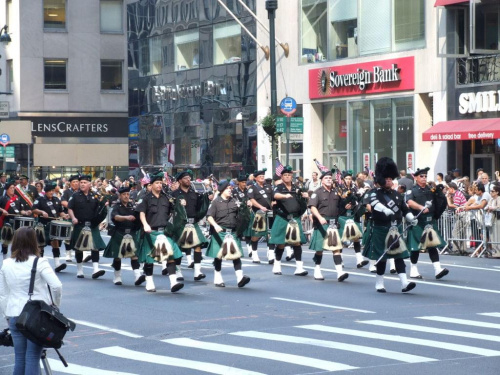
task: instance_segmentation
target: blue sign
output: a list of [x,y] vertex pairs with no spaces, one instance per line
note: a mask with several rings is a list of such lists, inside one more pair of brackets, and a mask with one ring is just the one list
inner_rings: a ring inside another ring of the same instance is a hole
[[282,100],[280,104],[281,112],[287,116],[291,116],[292,114],[296,112],[297,105],[296,100],[290,97],[287,97]]
[[0,135],[0,145],[4,146],[4,147],[8,145],[10,142],[10,136],[7,134],[4,133]]

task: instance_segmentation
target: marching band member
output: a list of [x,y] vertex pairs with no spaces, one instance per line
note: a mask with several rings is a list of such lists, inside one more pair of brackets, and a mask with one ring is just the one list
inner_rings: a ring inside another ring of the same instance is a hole
[[[196,192],[191,185],[192,175],[191,169],[180,173],[175,177],[179,184],[179,188],[172,193],[172,197],[179,201],[179,204],[184,207],[185,213],[187,217],[187,222],[175,235],[179,246],[182,252],[186,253],[187,263],[189,268],[194,268],[194,281],[200,281],[207,276],[201,272],[202,248],[207,248],[208,242],[197,223],[206,215],[205,208],[202,208],[204,196]],[[181,258],[176,259],[177,266],[180,270]],[[177,276],[182,278],[182,273],[178,271]],[[192,248],[194,251],[193,258],[191,255]],[[208,203],[206,207],[208,210]]]
[[[255,183],[249,187],[247,194],[248,198],[252,205],[253,213],[252,222],[251,243],[252,251],[251,251],[253,263],[260,263],[257,249],[259,239],[264,236],[267,236],[268,232],[266,222],[266,218],[267,212],[272,210],[271,204],[272,200],[273,192],[272,186],[265,183],[265,173],[267,168],[253,172]],[[269,265],[273,263],[274,258],[273,254],[274,250],[274,244],[268,244],[268,250],[267,252]],[[272,226],[273,219],[269,218],[270,225]]]
[[315,189],[308,203],[313,217],[313,222],[314,230],[311,238],[310,249],[316,251],[314,258],[315,264],[314,276],[315,280],[324,280],[321,270],[321,263],[324,251],[328,250],[333,251],[333,259],[337,273],[337,278],[340,283],[349,277],[348,273],[344,272],[342,268],[342,259],[341,254],[342,246],[338,232],[334,226],[337,222],[340,208],[340,198],[336,190],[333,186],[333,180],[332,178],[334,170],[324,172],[320,177],[321,186]]
[[156,174],[150,176],[151,186],[151,192],[147,193],[144,198],[137,202],[136,210],[139,214],[140,220],[143,226],[144,236],[138,254],[139,262],[145,263],[144,268],[146,283],[146,291],[151,292],[156,292],[155,285],[153,279],[153,270],[155,261],[167,261],[167,268],[171,285],[171,292],[176,292],[184,287],[183,283],[177,280],[175,259],[181,258],[182,254],[177,244],[169,237],[164,234],[167,227],[169,219],[173,210],[173,204],[162,190],[163,171]]
[[232,197],[232,189],[228,180],[218,182],[218,188],[219,194],[212,202],[207,213],[207,220],[211,226],[211,238],[205,255],[214,259],[214,283],[216,287],[225,287],[221,272],[223,259],[232,260],[237,280],[238,287],[243,287],[250,282],[250,278],[243,274],[241,261],[242,251],[240,239],[237,237],[236,232],[238,221],[239,202]]
[[[237,179],[237,186],[232,189],[232,194],[235,199],[243,202],[249,198],[247,196],[248,192],[247,185],[247,181],[248,175],[244,174],[240,174]],[[252,230],[252,224],[251,222],[247,229],[243,234],[243,238],[247,246],[248,253],[251,254],[252,252],[251,238]]]
[[[407,202],[413,213],[423,212],[418,219],[418,224],[410,228],[408,232],[408,246],[411,251],[410,259],[411,263],[410,278],[422,279],[417,267],[418,260],[420,251],[427,249],[430,258],[434,268],[436,279],[440,279],[448,274],[449,270],[441,267],[437,248],[446,244],[439,233],[437,225],[437,220],[441,215],[447,205],[446,198],[441,189],[437,188],[433,192],[427,184],[427,174],[430,168],[418,169],[414,174],[416,179],[416,183],[407,195]],[[431,207],[426,207],[426,202],[432,202]]]
[[[68,203],[72,195],[78,191],[80,183],[79,184],[78,175],[71,175],[69,178],[70,187],[63,192],[61,199],[61,204],[64,208],[66,214],[67,212]],[[65,242],[66,262],[72,262],[72,255],[73,251],[70,247],[68,243]]]
[[415,218],[406,205],[403,196],[393,189],[393,180],[399,176],[398,169],[393,160],[387,157],[383,157],[376,163],[375,176],[375,180],[379,187],[370,191],[368,199],[371,210],[371,217],[372,221],[369,230],[363,254],[372,260],[377,260],[381,257],[383,258],[377,263],[376,282],[375,287],[377,292],[385,293],[384,280],[387,259],[394,259],[396,270],[401,282],[402,292],[407,292],[415,288],[416,284],[407,280],[406,271],[404,260],[410,256],[405,244],[403,240],[400,236],[402,232],[402,221],[403,215],[406,215],[406,219],[408,223],[412,223]]
[[118,190],[119,196],[119,200],[113,207],[111,213],[111,220],[114,224],[115,228],[110,240],[104,252],[103,256],[107,258],[113,258],[114,277],[113,282],[116,285],[122,285],[121,270],[122,258],[130,258],[131,262],[131,267],[134,273],[136,286],[140,285],[146,280],[144,275],[141,273],[138,258],[136,253],[139,245],[140,225],[140,220],[133,204],[130,200],[130,188],[126,187],[122,187]]
[[307,208],[307,203],[305,199],[308,198],[308,194],[297,189],[292,184],[293,169],[287,165],[282,172],[282,183],[274,188],[274,198],[277,202],[275,211],[276,215],[271,231],[271,237],[269,243],[276,245],[275,252],[275,261],[273,267],[273,273],[276,275],[281,275],[281,260],[284,250],[286,244],[291,245],[293,249],[296,261],[296,269],[294,274],[298,276],[305,276],[309,273],[303,268],[302,253],[302,244],[306,243],[306,239],[302,228],[301,217]]
[[61,263],[60,258],[60,247],[61,241],[57,240],[50,240],[49,232],[50,230],[50,222],[55,218],[60,218],[69,219],[69,215],[64,213],[64,209],[59,198],[55,197],[55,185],[48,183],[44,188],[45,195],[41,195],[34,201],[33,208],[33,213],[38,215],[39,221],[44,227],[45,242],[41,248],[40,253],[43,258],[44,246],[48,246],[50,244],[52,247],[52,251],[55,267],[55,272],[59,272],[67,268],[66,263]]
[[91,193],[91,176],[87,175],[82,175],[78,177],[80,189],[72,195],[68,202],[68,212],[74,226],[70,246],[70,248],[75,249],[75,256],[77,263],[77,278],[84,278],[83,267],[83,250],[87,250],[91,252],[91,257],[93,265],[93,270],[92,279],[96,279],[104,275],[105,271],[99,269],[99,251],[105,248],[106,246],[101,237],[99,229],[99,216],[101,213],[99,211],[100,202],[95,195]]

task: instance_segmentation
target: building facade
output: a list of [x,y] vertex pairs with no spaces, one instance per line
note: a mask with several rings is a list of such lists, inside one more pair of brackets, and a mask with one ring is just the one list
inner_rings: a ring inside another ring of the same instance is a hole
[[12,41],[4,46],[1,62],[3,64],[0,91],[12,94],[0,96],[0,101],[9,103],[8,118],[1,119],[3,125],[13,120],[30,122],[31,144],[16,146],[15,161],[23,172],[31,171],[36,178],[55,177],[81,171],[101,176],[113,177],[115,173],[128,173],[128,120],[127,81],[125,71],[127,51],[126,40],[125,8],[122,0],[45,0],[38,2],[28,2],[12,0],[0,0],[0,24],[7,25]]

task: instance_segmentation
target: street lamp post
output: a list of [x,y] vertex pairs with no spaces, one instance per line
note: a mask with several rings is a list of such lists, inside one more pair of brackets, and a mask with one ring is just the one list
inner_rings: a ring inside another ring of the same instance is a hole
[[[269,25],[270,43],[270,73],[271,107],[271,116],[272,114],[275,118],[277,114],[277,105],[276,70],[276,63],[275,40],[275,12],[278,7],[278,0],[266,0],[266,9],[268,12]],[[271,144],[272,152],[272,161],[276,160],[276,154],[277,152],[275,144],[275,140],[273,136]]]

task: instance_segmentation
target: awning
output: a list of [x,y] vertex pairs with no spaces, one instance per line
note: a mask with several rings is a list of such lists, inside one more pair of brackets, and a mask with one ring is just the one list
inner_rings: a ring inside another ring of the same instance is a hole
[[436,124],[422,134],[423,141],[451,141],[470,140],[493,139],[500,139],[500,118],[485,118],[487,119],[464,120],[459,120],[440,122]]
[[469,3],[469,0],[436,0],[434,7],[442,6],[455,5],[465,3]]

